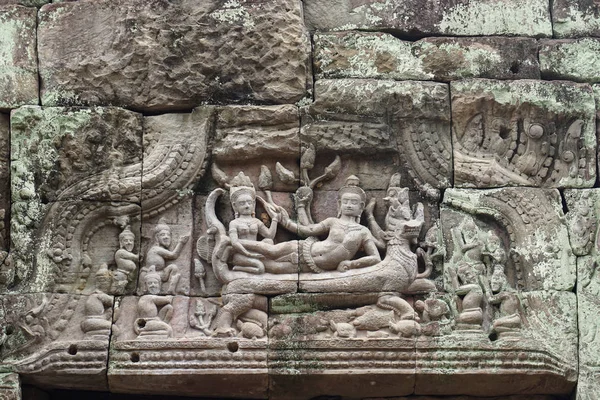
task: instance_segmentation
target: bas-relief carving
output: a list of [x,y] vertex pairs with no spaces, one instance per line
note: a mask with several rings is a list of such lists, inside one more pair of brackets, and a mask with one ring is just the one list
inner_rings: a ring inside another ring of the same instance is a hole
[[593,187],[596,173],[595,156],[595,109],[591,86],[564,82],[467,80],[451,83],[453,123],[453,148],[456,186],[461,187],[534,186],[541,187]]
[[[197,128],[208,137],[216,109],[207,106],[190,114],[148,117],[143,124],[151,133],[143,166],[141,204],[110,202],[58,202],[50,204],[37,237],[45,251],[37,255],[32,287],[53,288],[64,293],[35,298],[5,317],[8,323],[23,319],[16,336],[7,335],[2,351],[26,375],[36,376],[63,368],[58,360],[45,365],[40,350],[49,347],[69,355],[73,338],[90,354],[107,349],[112,332],[109,372],[110,385],[128,391],[148,372],[164,376],[176,359],[180,368],[235,371],[252,367],[267,375],[267,339],[274,340],[273,368],[287,375],[286,353],[302,342],[297,362],[302,375],[328,366],[334,359],[324,360],[317,369],[312,363],[318,348],[332,353],[354,349],[343,368],[362,370],[362,362],[374,356],[379,345],[391,349],[390,357],[406,356],[404,368],[415,370],[414,348],[419,347],[427,353],[448,351],[452,368],[464,367],[464,353],[477,354],[485,349],[508,370],[520,349],[536,359],[529,368],[545,376],[561,377],[551,391],[562,393],[573,383],[574,350],[568,345],[573,319],[564,316],[573,299],[545,294],[540,290],[567,290],[574,285],[574,258],[569,247],[557,190],[505,189],[488,191],[446,190],[441,215],[431,203],[432,191],[410,191],[399,172],[386,177],[385,191],[362,190],[360,175],[346,175],[345,155],[319,155],[319,143],[302,142],[297,170],[286,159],[233,174],[212,163],[213,180],[223,187],[212,190],[201,205],[184,192],[202,178],[205,168],[206,139],[195,138]],[[334,307],[316,308],[310,315],[302,311],[269,315],[268,298],[303,296],[299,291],[317,294],[335,293],[340,296]],[[272,191],[279,181],[299,186],[292,197]],[[423,370],[435,374],[434,357],[420,355]],[[551,315],[541,316],[544,297],[550,302]],[[542,337],[536,331],[552,325],[557,331]],[[335,191],[320,188],[342,182]],[[20,363],[21,351],[30,355],[25,363]],[[182,192],[167,189],[172,181]],[[50,270],[59,272],[52,279],[46,273]],[[113,314],[113,295],[119,296]],[[495,369],[491,361],[481,368]],[[443,350],[444,339],[451,350]]]

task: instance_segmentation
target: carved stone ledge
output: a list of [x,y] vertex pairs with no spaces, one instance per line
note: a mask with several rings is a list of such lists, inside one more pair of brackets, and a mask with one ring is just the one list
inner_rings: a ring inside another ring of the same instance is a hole
[[506,81],[478,80],[474,79],[451,83],[455,182],[457,187],[475,187],[482,188],[504,186],[568,187],[592,187],[595,181],[596,167],[595,105],[591,86],[566,82],[548,82],[524,80],[510,82]]

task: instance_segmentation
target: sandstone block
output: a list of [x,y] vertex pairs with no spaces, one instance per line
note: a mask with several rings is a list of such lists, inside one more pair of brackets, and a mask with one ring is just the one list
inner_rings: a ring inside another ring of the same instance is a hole
[[452,280],[450,274],[452,266],[459,268],[463,259],[461,248],[469,243],[479,250],[466,257],[481,268],[485,265],[484,252],[492,252],[487,246],[496,249],[500,248],[502,256],[495,256],[498,266],[503,266],[508,282],[516,289],[526,291],[553,290],[571,290],[575,284],[576,272],[576,262],[569,241],[569,236],[562,209],[560,193],[556,190],[547,190],[532,188],[505,188],[490,190],[474,190],[450,189],[445,192],[444,205],[441,211],[441,221],[446,253],[444,270],[446,286],[449,290]]
[[0,57],[0,109],[9,109],[30,104],[38,104],[38,75],[36,45],[36,18],[37,10],[33,8],[27,8],[19,6],[6,6],[0,1],[0,47],[2,51],[2,57]]
[[164,111],[190,109],[204,102],[255,102],[271,104],[294,103],[305,96],[310,78],[309,58],[310,46],[301,15],[300,3],[292,0],[278,1],[274,0],[230,2],[210,1],[202,4],[183,2],[129,0],[124,2],[104,0],[92,2],[70,2],[47,5],[40,10],[39,39],[40,72],[43,80],[42,105],[117,105],[145,111]]
[[320,157],[314,168],[319,171],[331,165],[336,155],[340,155],[342,172],[335,178],[323,183],[322,190],[336,190],[343,186],[345,180],[351,173],[361,178],[361,187],[368,190],[386,190],[391,176],[401,168],[408,171],[402,174],[402,185],[426,192],[451,185],[452,175],[451,156],[450,152],[448,87],[444,84],[426,82],[348,79],[317,81],[315,87],[315,102],[303,110],[301,134],[303,147],[312,146]]
[[[219,298],[196,298],[180,296],[146,294],[140,297],[128,296],[120,299],[114,321],[114,334],[111,349],[108,375],[109,387],[112,392],[139,393],[141,386],[146,392],[206,397],[217,396],[243,396],[253,398],[265,398],[268,382],[267,368],[266,309],[267,305],[266,298],[260,308],[253,308],[241,317],[245,322],[239,324],[231,335],[224,330],[218,330],[221,313],[227,310]],[[175,359],[178,368],[173,368]]]
[[596,170],[595,107],[591,86],[564,82],[544,82],[527,80],[513,81],[495,81],[474,79],[451,83],[453,124],[454,178],[458,187],[495,187],[508,185],[554,187],[590,187],[595,181]]
[[558,38],[580,37],[587,36],[600,36],[600,19],[599,14],[600,8],[597,3],[584,0],[557,0],[552,3],[552,19],[554,36]]
[[540,42],[540,50],[539,55],[541,72],[544,79],[559,79],[570,80],[580,82],[600,82],[600,74],[595,67],[600,61],[600,39],[590,38],[584,38],[570,40],[566,39],[558,40],[544,40]]
[[318,78],[371,78],[405,80],[425,80],[448,81],[473,77],[502,79],[539,78],[539,65],[537,59],[537,46],[535,40],[527,38],[484,37],[480,38],[427,38],[414,42],[403,41],[385,33],[369,33],[346,32],[342,33],[315,33],[315,58],[316,74]]
[[114,107],[85,109],[45,108],[31,106],[14,110],[11,115],[11,188],[13,201],[39,201],[43,202],[80,199],[106,201],[124,201],[139,202],[141,186],[142,118],[140,114]]
[[427,0],[426,2],[414,0],[399,2],[380,0],[357,1],[353,0],[311,0],[305,2],[305,12],[307,23],[310,29],[319,31],[356,29],[373,30],[390,30],[403,35],[419,36],[438,35],[472,36],[479,35],[501,35],[547,37],[553,35],[548,4],[545,0],[528,1],[522,0],[514,0],[499,2],[491,0],[467,0],[453,1]]
[[[10,332],[2,348],[2,355],[5,363],[10,363],[14,371],[19,373],[24,382],[38,386],[61,388],[96,390],[106,390],[106,374],[108,355],[109,339],[111,332],[111,318],[113,311],[113,298],[101,291],[102,285],[98,285],[98,290],[88,296],[72,294],[47,293],[8,295],[2,298],[3,307],[8,311],[5,316]],[[57,375],[61,375],[61,379],[54,379]]]

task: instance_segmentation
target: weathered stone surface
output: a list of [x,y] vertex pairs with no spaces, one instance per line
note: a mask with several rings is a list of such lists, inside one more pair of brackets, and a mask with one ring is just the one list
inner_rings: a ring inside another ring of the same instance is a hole
[[450,114],[447,84],[407,81],[403,82],[351,79],[320,80],[315,83],[315,102],[303,110],[301,136],[303,146],[312,144],[320,156],[315,168],[319,171],[330,164],[336,154],[340,155],[342,172],[322,185],[324,190],[336,190],[342,186],[345,178],[350,174],[359,176],[363,189],[386,189],[391,175],[398,171],[399,166],[408,172],[402,174],[402,185],[425,192],[435,192],[434,188],[443,188],[451,185],[452,175],[450,133]]
[[[108,377],[110,390],[114,392],[138,393],[141,386],[145,391],[160,394],[173,394],[200,397],[229,396],[256,398],[265,398],[268,383],[267,370],[266,309],[266,298],[261,310],[255,309],[245,315],[245,322],[241,323],[234,336],[220,335],[212,336],[216,321],[222,313],[222,304],[218,298],[191,298],[183,296],[164,296],[148,294],[140,297],[125,297],[121,299],[115,315],[113,343],[111,347]],[[263,335],[246,337],[247,333],[257,333],[262,330]]]
[[[155,294],[178,294],[189,295],[192,264],[192,243],[190,239],[192,235],[193,220],[192,207],[192,199],[190,195],[181,197],[177,203],[164,212],[158,217],[142,217],[142,235],[143,239],[142,246],[143,262],[140,266],[140,277],[138,281],[138,294],[150,293]],[[154,277],[154,282],[150,282],[151,276]],[[158,286],[153,288],[148,285]],[[156,275],[160,280],[156,281]]]
[[[467,394],[473,396],[485,396],[534,393],[569,394],[574,387],[577,377],[577,359],[576,338],[577,334],[576,297],[573,292],[537,291],[520,294],[524,322],[522,336],[518,339],[499,339],[492,342],[480,333],[473,332],[444,336],[439,338],[423,337],[417,339],[416,348],[417,375],[415,389],[415,394],[443,395],[452,394]],[[441,364],[440,357],[444,360]]]
[[39,201],[43,202],[80,199],[87,200],[139,202],[141,186],[142,118],[140,114],[114,107],[82,109],[54,108],[45,108],[30,106],[14,110],[11,115],[11,188],[13,201]]
[[0,1],[0,47],[1,51],[0,64],[0,109],[8,109],[30,104],[38,104],[38,78],[36,44],[36,9],[17,6],[5,6]]
[[[492,232],[500,238],[505,255],[505,273],[513,288],[525,291],[548,290],[571,290],[575,284],[576,272],[576,262],[568,240],[569,236],[563,214],[560,193],[556,190],[546,190],[531,188],[506,188],[491,190],[472,190],[450,189],[445,192],[444,203],[445,207],[441,209],[441,223],[446,246],[445,261],[460,265],[462,255],[461,246],[478,245],[481,253],[483,247],[490,239],[486,237]],[[472,260],[475,264],[484,265],[480,254],[479,259]],[[446,282],[450,283],[450,277],[446,276]]]
[[[291,192],[297,189],[299,184],[297,179],[286,180],[281,178],[276,166],[277,162],[298,177],[298,161],[300,157],[300,120],[297,107],[289,105],[283,106],[238,106],[218,107],[214,139],[212,148],[213,166],[217,166],[228,178],[232,178],[241,171],[255,179],[266,169],[270,172],[271,180],[270,190]],[[212,178],[215,182],[208,181],[200,183],[199,192],[207,193],[219,185],[218,177],[213,168]]]
[[[2,297],[2,304],[6,312],[7,335],[1,351],[3,361],[22,377],[23,382],[48,387],[100,390],[106,389],[106,369],[113,303],[113,298],[102,292],[100,283],[97,290],[88,296],[71,294],[46,293],[10,295]],[[54,379],[57,375],[61,375],[61,379]]]
[[20,383],[19,375],[15,373],[7,373],[5,374],[0,374],[0,397],[4,400],[22,400],[21,394],[22,395]]
[[0,6],[11,5],[16,4],[21,5],[27,7],[40,7],[50,2],[50,0],[0,0]]
[[[132,290],[137,276],[134,259],[127,265],[119,264],[117,251],[125,246],[120,235],[127,231],[133,242],[129,251],[139,255],[140,228],[139,223],[141,216],[139,205],[130,203],[73,201],[44,204],[32,202],[16,202],[12,203],[11,234],[11,253],[12,261],[10,273],[3,272],[12,277],[1,286],[3,291],[7,288],[12,292],[28,293],[45,292],[73,292],[89,294],[94,288],[94,276],[101,269],[101,273],[107,275],[111,288],[105,292],[120,294]],[[120,275],[115,271],[119,270],[125,271]]]
[[501,35],[547,37],[552,35],[552,25],[547,1],[541,0],[528,1],[522,0],[512,0],[500,2],[492,0],[462,0],[450,2],[435,0],[420,1],[414,0],[399,2],[384,0],[367,0],[363,1],[347,0],[310,0],[305,2],[305,13],[308,26],[313,30],[343,30],[354,29],[377,30],[391,30],[400,34],[413,36],[440,35],[472,36],[479,35]]
[[166,204],[177,203],[181,198],[191,194],[194,187],[206,171],[207,167],[207,157],[209,149],[209,139],[213,133],[214,107],[209,106],[195,108],[191,113],[181,114],[167,114],[144,117],[144,151],[141,181],[142,189],[142,207],[146,216],[151,217],[158,215]]
[[535,79],[540,77],[536,41],[529,38],[484,37],[480,38],[427,38],[414,42],[403,41],[385,33],[371,33],[346,32],[342,33],[319,33],[314,35],[316,78],[372,78],[406,80],[425,80],[448,81],[472,77],[502,79],[517,79],[528,78]]
[[539,54],[541,74],[544,79],[559,79],[570,80],[580,82],[600,82],[600,74],[595,66],[600,62],[600,39],[590,38],[581,38],[583,39],[544,40],[540,42],[540,47]]
[[10,221],[10,187],[9,182],[10,172],[9,168],[10,158],[10,117],[5,114],[0,114],[0,259],[4,257],[1,253],[4,250],[8,250],[8,228]]
[[600,9],[599,5],[595,2],[587,0],[557,0],[552,2],[552,19],[554,36],[560,38],[591,36],[600,36],[600,19],[599,15]]
[[552,187],[588,187],[594,185],[596,173],[595,105],[591,86],[566,82],[545,82],[526,80],[509,82],[474,79],[451,83],[454,163],[454,176],[456,187],[493,187],[510,185]]
[[234,102],[293,103],[305,97],[310,76],[309,59],[310,44],[302,22],[300,3],[292,0],[281,1],[231,2],[211,1],[201,5],[185,2],[129,0],[125,2],[102,1],[59,3],[45,6],[40,10],[39,41],[40,73],[43,80],[42,101],[43,105],[98,104],[113,104],[141,110],[162,111],[193,108],[203,102]]

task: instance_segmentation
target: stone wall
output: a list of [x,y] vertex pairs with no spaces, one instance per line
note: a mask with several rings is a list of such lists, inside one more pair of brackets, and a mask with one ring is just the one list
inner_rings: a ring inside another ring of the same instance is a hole
[[33,399],[57,389],[172,396],[298,399],[327,395],[349,398],[490,398],[509,400],[596,399],[600,392],[599,279],[596,272],[600,261],[597,116],[600,109],[600,4],[587,0],[84,0],[78,1],[0,0],[0,399]]

